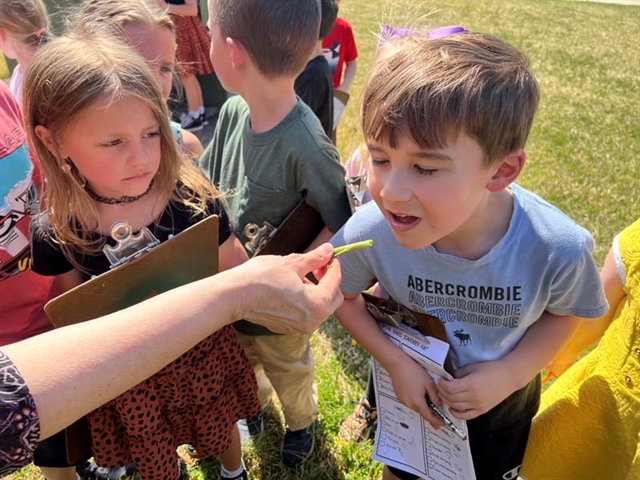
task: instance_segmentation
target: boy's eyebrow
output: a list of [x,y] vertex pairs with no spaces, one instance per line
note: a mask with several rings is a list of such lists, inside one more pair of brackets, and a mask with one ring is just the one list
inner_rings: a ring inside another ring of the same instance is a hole
[[415,157],[423,159],[435,160],[444,161],[452,161],[452,158],[447,155],[446,154],[432,151],[420,151],[410,154],[411,157]]
[[[452,158],[447,155],[446,154],[434,151],[424,151],[420,150],[415,152],[410,153],[410,157],[422,159],[436,160],[441,161],[452,161]],[[387,153],[384,149],[375,145],[367,144],[368,150],[380,153]]]

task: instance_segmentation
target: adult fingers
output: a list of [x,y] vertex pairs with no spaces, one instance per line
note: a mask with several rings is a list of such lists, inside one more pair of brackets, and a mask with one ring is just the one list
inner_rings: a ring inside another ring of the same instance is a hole
[[290,261],[295,269],[300,275],[301,277],[305,277],[308,273],[325,268],[329,263],[333,257],[333,247],[328,242],[304,254],[293,254],[284,258]]

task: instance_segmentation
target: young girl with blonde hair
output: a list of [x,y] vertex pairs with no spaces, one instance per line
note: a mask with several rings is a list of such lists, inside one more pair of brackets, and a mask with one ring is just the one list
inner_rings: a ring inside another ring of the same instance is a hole
[[[99,275],[109,270],[109,263],[101,248],[114,242],[108,237],[113,223],[125,220],[135,233],[145,226],[162,242],[212,214],[220,215],[220,270],[242,263],[247,258],[243,248],[232,233],[218,193],[191,162],[181,157],[169,125],[166,104],[148,66],[140,56],[112,37],[62,38],[43,48],[35,57],[25,77],[25,109],[27,133],[46,178],[43,212],[32,225],[33,270],[44,275],[56,275],[67,289],[79,284],[88,275]],[[134,463],[143,480],[169,480],[182,478],[175,447],[187,443],[194,445],[203,456],[220,456],[223,478],[246,479],[240,451],[240,440],[235,421],[258,413],[255,378],[230,326],[212,335],[149,379],[89,414],[93,454],[99,466],[110,467]]]
[[46,43],[50,35],[48,31],[49,23],[46,7],[41,0],[2,0],[2,8],[0,8],[0,49],[7,57],[17,61],[17,65],[12,74],[9,86],[11,92],[18,101],[22,103],[21,94],[24,72],[29,65],[33,56],[40,45]]
[[[159,8],[154,0],[85,0],[78,9],[71,28],[76,34],[90,36],[103,33],[112,34],[135,49],[140,55],[146,59],[159,85],[165,100],[169,99],[176,68],[176,28],[171,18],[167,12]],[[202,144],[194,134],[187,130],[181,128],[180,123],[170,122],[179,145],[185,152],[197,157],[203,152]]]

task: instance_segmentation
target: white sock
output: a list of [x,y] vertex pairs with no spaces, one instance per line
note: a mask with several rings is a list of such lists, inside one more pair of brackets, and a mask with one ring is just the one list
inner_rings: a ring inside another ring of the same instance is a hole
[[235,471],[231,471],[227,470],[224,466],[221,466],[221,478],[233,478],[237,477],[245,470],[245,466],[243,460],[241,460],[241,464],[239,468]]
[[204,106],[200,106],[198,110],[198,114],[203,114],[205,113],[205,109]]
[[189,115],[192,117],[197,119],[199,116],[200,115],[198,111],[189,111]]

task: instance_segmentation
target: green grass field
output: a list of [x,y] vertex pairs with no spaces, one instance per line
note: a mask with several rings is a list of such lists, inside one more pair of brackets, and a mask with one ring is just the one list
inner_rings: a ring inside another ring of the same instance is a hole
[[[640,62],[640,8],[570,1],[450,0],[440,2],[407,0],[343,0],[340,14],[353,24],[359,50],[358,73],[352,92],[352,99],[338,132],[339,149],[345,158],[361,141],[358,118],[358,98],[377,43],[376,33],[381,23],[426,28],[454,24],[496,35],[510,42],[528,54],[541,85],[542,99],[527,149],[528,162],[518,183],[536,192],[563,210],[592,232],[597,244],[595,254],[598,264],[602,263],[614,235],[640,215],[640,132],[639,126],[640,98],[639,86]],[[279,448],[283,432],[282,417],[277,409],[270,410],[267,435],[259,445],[245,447],[245,460],[253,479],[270,480],[319,479],[334,480],[366,480],[379,478],[380,467],[370,460],[371,444],[343,444],[336,439],[340,423],[352,410],[353,404],[362,394],[366,373],[366,357],[332,319],[326,323],[314,337],[320,410],[316,450],[310,461],[297,471],[288,471],[279,462]],[[214,461],[192,466],[191,479],[217,479],[219,469]],[[31,480],[41,477],[35,468],[29,467],[9,478]]]

